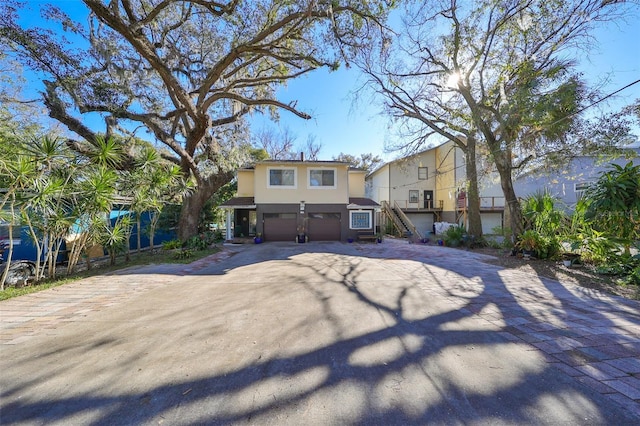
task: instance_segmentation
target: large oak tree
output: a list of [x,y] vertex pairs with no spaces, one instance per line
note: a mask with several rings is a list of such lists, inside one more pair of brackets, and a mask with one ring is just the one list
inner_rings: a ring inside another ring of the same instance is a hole
[[[365,44],[371,30],[377,30],[385,16],[387,4],[382,0],[339,1],[231,0],[227,1],[187,0],[82,0],[88,16],[85,22],[75,21],[57,8],[48,6],[44,13],[57,24],[56,31],[21,27],[19,17],[24,5],[13,2],[4,5],[0,11],[0,38],[27,66],[45,76],[43,98],[50,115],[80,137],[69,141],[69,145],[80,152],[88,150],[101,133],[105,135],[126,134],[142,126],[169,149],[164,154],[181,167],[183,173],[195,182],[195,190],[184,198],[179,227],[179,237],[185,239],[196,232],[201,209],[208,198],[232,178],[234,168],[241,162],[241,145],[249,145],[244,118],[249,112],[266,112],[277,116],[279,110],[307,119],[309,115],[297,108],[295,101],[287,102],[277,98],[277,87],[320,67],[336,67]],[[97,129],[86,119],[97,113],[104,121],[103,129]]]

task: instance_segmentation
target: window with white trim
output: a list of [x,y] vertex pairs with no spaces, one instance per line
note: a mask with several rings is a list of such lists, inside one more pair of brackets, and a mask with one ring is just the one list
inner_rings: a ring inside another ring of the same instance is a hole
[[371,211],[350,211],[350,229],[370,229],[373,227],[371,226],[372,216]]
[[329,188],[333,189],[336,188],[336,169],[324,169],[308,169],[308,180],[310,188]]
[[268,187],[275,188],[296,188],[296,168],[268,168],[267,172],[268,174]]
[[421,180],[427,180],[428,176],[428,168],[426,167],[418,167],[418,179]]
[[409,203],[418,203],[419,201],[419,191],[417,190],[409,190]]

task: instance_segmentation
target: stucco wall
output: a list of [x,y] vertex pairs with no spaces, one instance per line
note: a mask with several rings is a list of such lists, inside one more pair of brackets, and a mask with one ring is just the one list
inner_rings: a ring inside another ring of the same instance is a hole
[[366,171],[359,171],[353,170],[348,172],[349,192],[349,197],[365,197],[365,181]]
[[[312,163],[307,164],[295,163],[262,163],[255,166],[255,200],[256,204],[277,203],[299,203],[303,201],[308,204],[348,204],[348,165],[320,165]],[[268,187],[268,174],[270,169],[282,169],[291,168],[296,170],[295,188]],[[309,169],[332,169],[336,171],[335,188],[310,188],[308,173]]]
[[250,197],[254,196],[254,170],[239,170],[237,176],[238,183],[237,194],[238,197]]

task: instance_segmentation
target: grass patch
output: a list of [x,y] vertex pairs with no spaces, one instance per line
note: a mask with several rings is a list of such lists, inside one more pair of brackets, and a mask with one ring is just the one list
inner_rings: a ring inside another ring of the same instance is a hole
[[54,279],[48,279],[22,287],[17,288],[11,287],[0,292],[0,301],[27,294],[33,293],[67,284],[84,278],[101,275],[111,272],[135,266],[141,266],[153,264],[187,264],[216,253],[220,251],[220,248],[215,247],[210,249],[202,250],[190,250],[189,256],[183,256],[181,250],[168,250],[146,251],[139,253],[131,252],[130,259],[127,263],[124,256],[118,256],[116,260],[116,265],[111,266],[108,259],[101,259],[92,261],[92,268],[89,270],[83,270],[75,273],[69,276],[64,275],[67,268],[63,265],[59,265],[57,269],[60,276]]

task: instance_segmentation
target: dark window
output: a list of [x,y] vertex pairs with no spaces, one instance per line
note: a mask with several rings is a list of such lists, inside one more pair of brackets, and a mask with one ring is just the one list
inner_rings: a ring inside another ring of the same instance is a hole
[[335,186],[335,170],[310,170],[310,186],[315,187],[331,187]]
[[270,169],[269,172],[269,186],[295,186],[295,171],[288,169]]

